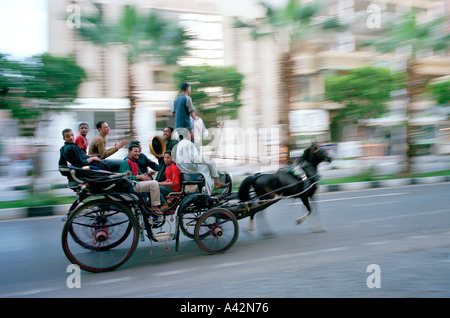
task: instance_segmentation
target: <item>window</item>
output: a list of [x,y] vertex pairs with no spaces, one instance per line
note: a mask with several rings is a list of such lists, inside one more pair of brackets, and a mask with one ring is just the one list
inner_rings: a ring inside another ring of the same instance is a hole
[[98,121],[106,121],[111,129],[115,129],[115,113],[113,112],[94,112],[94,127],[92,128],[96,129],[96,125]]

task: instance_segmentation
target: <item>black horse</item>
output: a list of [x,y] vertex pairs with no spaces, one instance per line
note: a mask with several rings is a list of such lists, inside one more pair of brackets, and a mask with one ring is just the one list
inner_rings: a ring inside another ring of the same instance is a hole
[[[281,169],[274,173],[264,173],[252,175],[244,179],[240,186],[238,194],[241,201],[245,202],[255,200],[270,200],[275,199],[276,195],[292,198],[300,198],[308,211],[307,214],[297,220],[297,224],[302,223],[311,213],[311,206],[309,200],[317,190],[320,177],[317,172],[317,168],[320,163],[325,161],[332,162],[326,151],[322,149],[316,144],[313,144],[305,150],[301,158],[295,162],[292,166]],[[250,215],[250,231],[253,227],[253,220],[256,212]]]

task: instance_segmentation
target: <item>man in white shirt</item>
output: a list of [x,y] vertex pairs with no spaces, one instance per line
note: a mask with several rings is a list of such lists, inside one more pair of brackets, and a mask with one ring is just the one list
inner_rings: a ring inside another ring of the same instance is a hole
[[225,187],[227,185],[219,181],[219,173],[215,163],[209,156],[199,154],[197,149],[191,139],[191,134],[188,129],[177,129],[177,134],[184,138],[173,148],[176,153],[175,159],[177,167],[179,168],[182,173],[193,174],[201,173],[205,178],[205,185],[208,194],[212,194],[213,186],[217,189]]

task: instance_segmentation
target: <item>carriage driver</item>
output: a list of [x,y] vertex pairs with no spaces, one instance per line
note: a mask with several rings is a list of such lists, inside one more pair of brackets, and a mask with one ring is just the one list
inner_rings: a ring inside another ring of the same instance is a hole
[[209,156],[199,154],[193,142],[191,142],[191,133],[189,129],[183,128],[176,129],[177,133],[184,138],[176,145],[172,151],[172,153],[176,152],[175,161],[177,166],[182,173],[193,174],[202,174],[205,178],[205,184],[207,193],[211,195],[214,186],[216,189],[223,188],[230,184],[225,184],[219,181],[219,173],[215,163]]

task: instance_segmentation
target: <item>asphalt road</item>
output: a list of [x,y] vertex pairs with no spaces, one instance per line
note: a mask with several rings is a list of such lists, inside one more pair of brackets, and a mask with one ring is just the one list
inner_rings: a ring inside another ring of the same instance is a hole
[[[179,252],[175,251],[174,242],[169,242],[170,251],[165,251],[163,243],[139,242],[138,249],[128,262],[115,271],[95,274],[81,271],[79,288],[68,288],[67,282],[72,272],[67,270],[69,263],[62,251],[60,241],[62,226],[61,217],[32,218],[0,222],[0,298],[94,297],[199,298],[236,298],[361,297],[366,298],[429,297],[446,298],[450,297],[450,183],[435,184],[318,194],[315,205],[316,217],[311,216],[304,224],[296,225],[295,220],[305,211],[299,200],[285,199],[263,211],[257,219],[255,232],[247,232],[248,219],[239,221],[240,235],[236,245],[225,254],[207,255],[197,247],[194,241],[183,237]],[[316,232],[318,221],[327,231]],[[273,236],[267,236],[269,229]]]

